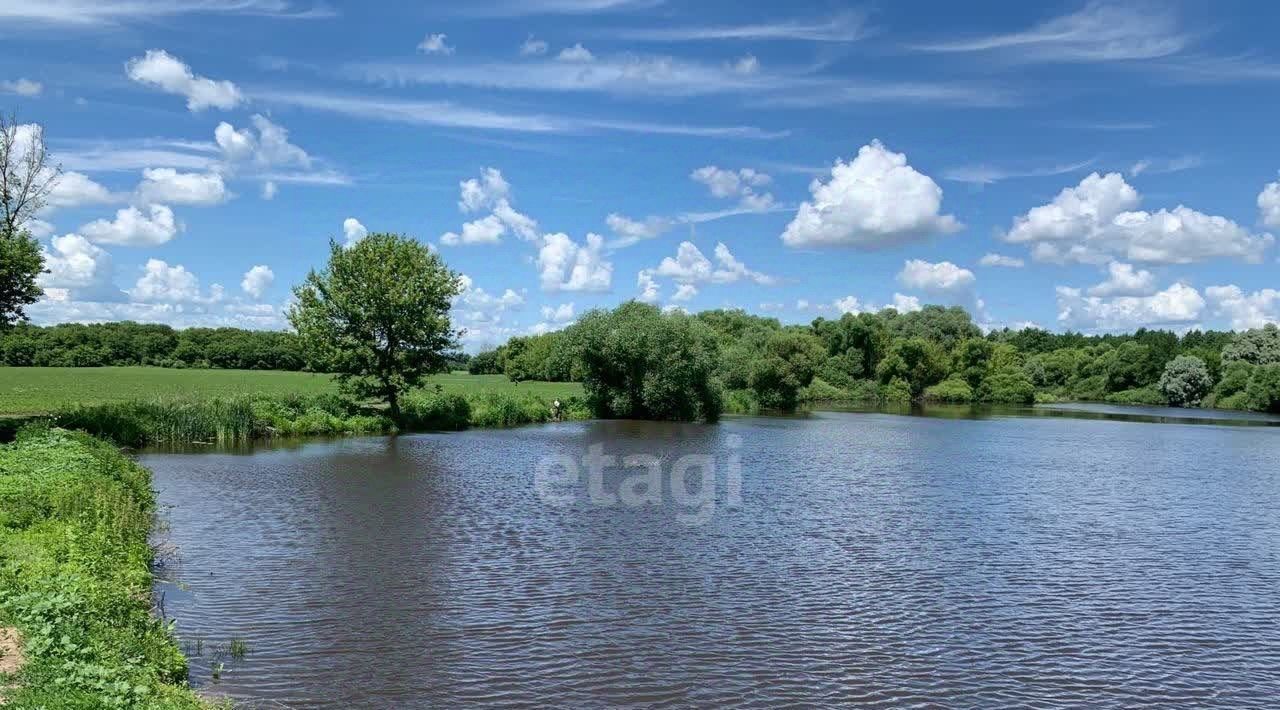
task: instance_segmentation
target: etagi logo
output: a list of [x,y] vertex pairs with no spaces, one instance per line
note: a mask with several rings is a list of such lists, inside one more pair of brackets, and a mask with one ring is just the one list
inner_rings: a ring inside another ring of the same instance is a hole
[[[662,457],[647,453],[631,454],[621,457],[605,453],[604,444],[593,444],[580,459],[568,454],[551,455],[540,460],[535,473],[535,489],[540,499],[549,505],[566,506],[577,502],[583,492],[584,473],[586,500],[593,505],[608,507],[620,504],[627,507],[662,506],[668,493],[676,509],[675,519],[682,524],[695,525],[707,523],[715,515],[719,490],[719,473],[723,471],[724,507],[735,510],[741,503],[742,470],[739,450],[742,443],[742,436],[730,435],[721,460],[710,454],[685,454],[676,459],[664,474]],[[606,476],[606,472],[620,470],[628,476]],[[620,478],[616,485],[609,481]]]

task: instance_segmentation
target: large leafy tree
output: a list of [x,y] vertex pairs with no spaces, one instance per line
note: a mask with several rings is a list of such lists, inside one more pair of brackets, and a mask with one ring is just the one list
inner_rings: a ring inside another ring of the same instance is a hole
[[943,380],[949,371],[946,354],[938,344],[920,337],[914,337],[896,341],[877,369],[877,376],[882,383],[889,384],[896,380],[901,380],[909,386],[911,397],[917,398],[929,387]]
[[12,232],[0,227],[0,331],[16,323],[25,320],[25,307],[37,301],[43,293],[37,282],[37,278],[43,271],[43,255],[36,240],[25,232]]
[[43,268],[43,255],[38,245],[25,228],[45,204],[48,195],[55,185],[59,172],[55,166],[50,165],[39,125],[19,125],[16,116],[0,116],[0,330],[25,319],[25,306],[35,302],[43,293],[36,281]]
[[1178,407],[1190,407],[1199,405],[1200,401],[1213,389],[1213,381],[1208,368],[1203,360],[1194,356],[1179,356],[1168,362],[1156,387],[1170,405]]
[[311,271],[304,282],[294,289],[296,300],[288,315],[313,366],[336,373],[345,388],[359,396],[375,396],[385,400],[392,418],[400,419],[400,396],[407,390],[420,384],[425,376],[446,368],[448,352],[456,346],[459,333],[452,328],[449,315],[452,300],[461,290],[460,277],[445,266],[441,259],[416,240],[405,236],[383,233],[370,235],[350,248],[331,241],[329,263],[323,271]]
[[715,373],[719,358],[717,339],[711,328],[696,318],[677,313],[664,314],[653,306],[631,301],[611,311],[598,310],[590,312],[566,332],[575,357],[581,365],[588,402],[598,417],[670,420],[716,420],[722,411],[722,392]]

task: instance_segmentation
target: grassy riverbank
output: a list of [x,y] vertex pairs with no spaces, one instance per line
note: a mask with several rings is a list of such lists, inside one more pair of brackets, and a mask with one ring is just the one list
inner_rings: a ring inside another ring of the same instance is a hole
[[[382,434],[405,431],[458,430],[474,427],[502,427],[550,421],[554,417],[552,399],[527,391],[479,389],[465,393],[437,387],[413,391],[402,399],[402,420],[394,423],[381,408],[330,393],[310,395],[238,395],[230,397],[153,399],[69,406],[52,413],[51,422],[62,428],[87,432],[125,446],[244,443],[255,440],[294,436]],[[590,416],[580,396],[562,397],[559,416],[564,419],[584,419]]]
[[8,708],[198,708],[207,707],[185,685],[187,665],[165,624],[151,615],[151,549],[147,543],[155,504],[148,471],[119,453],[113,446],[84,435],[48,429],[26,429],[13,444],[0,446],[0,639],[18,637],[20,649],[0,648],[0,662],[7,655],[13,674],[0,680]]
[[[203,400],[251,395],[285,396],[290,395],[309,396],[337,392],[336,384],[329,375],[299,372],[249,370],[179,369],[152,367],[0,367],[0,415],[46,414],[71,406],[176,398]],[[428,388],[438,385],[446,391],[470,395],[485,392],[528,393],[548,399],[566,399],[583,393],[578,383],[525,382],[515,384],[503,375],[474,375],[451,373],[429,377]]]

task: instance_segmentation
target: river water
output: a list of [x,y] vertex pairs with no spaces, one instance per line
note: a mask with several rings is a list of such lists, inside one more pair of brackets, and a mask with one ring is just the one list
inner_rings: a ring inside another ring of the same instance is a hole
[[[731,418],[718,425],[600,422],[331,441],[197,454],[147,453],[167,524],[163,605],[192,657],[192,684],[208,691],[275,707],[678,706],[1090,707],[1153,706],[1274,707],[1280,695],[1280,428],[1185,422],[1149,413],[1132,421],[1068,416],[913,417],[874,413],[825,412],[797,418]],[[248,644],[243,659],[225,652],[233,638]]]

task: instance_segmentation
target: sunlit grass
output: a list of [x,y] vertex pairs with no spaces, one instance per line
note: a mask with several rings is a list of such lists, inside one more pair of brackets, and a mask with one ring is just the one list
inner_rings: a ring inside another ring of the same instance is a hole
[[[315,395],[338,391],[332,376],[310,373],[271,371],[176,369],[149,367],[59,368],[24,367],[0,367],[0,414],[42,414],[73,406],[144,400],[230,398],[239,395]],[[455,373],[430,377],[430,385],[439,384],[445,391],[466,394],[495,391],[533,394],[548,399],[563,399],[582,394],[581,386],[575,383],[526,382],[517,384],[500,375],[474,375]]]

